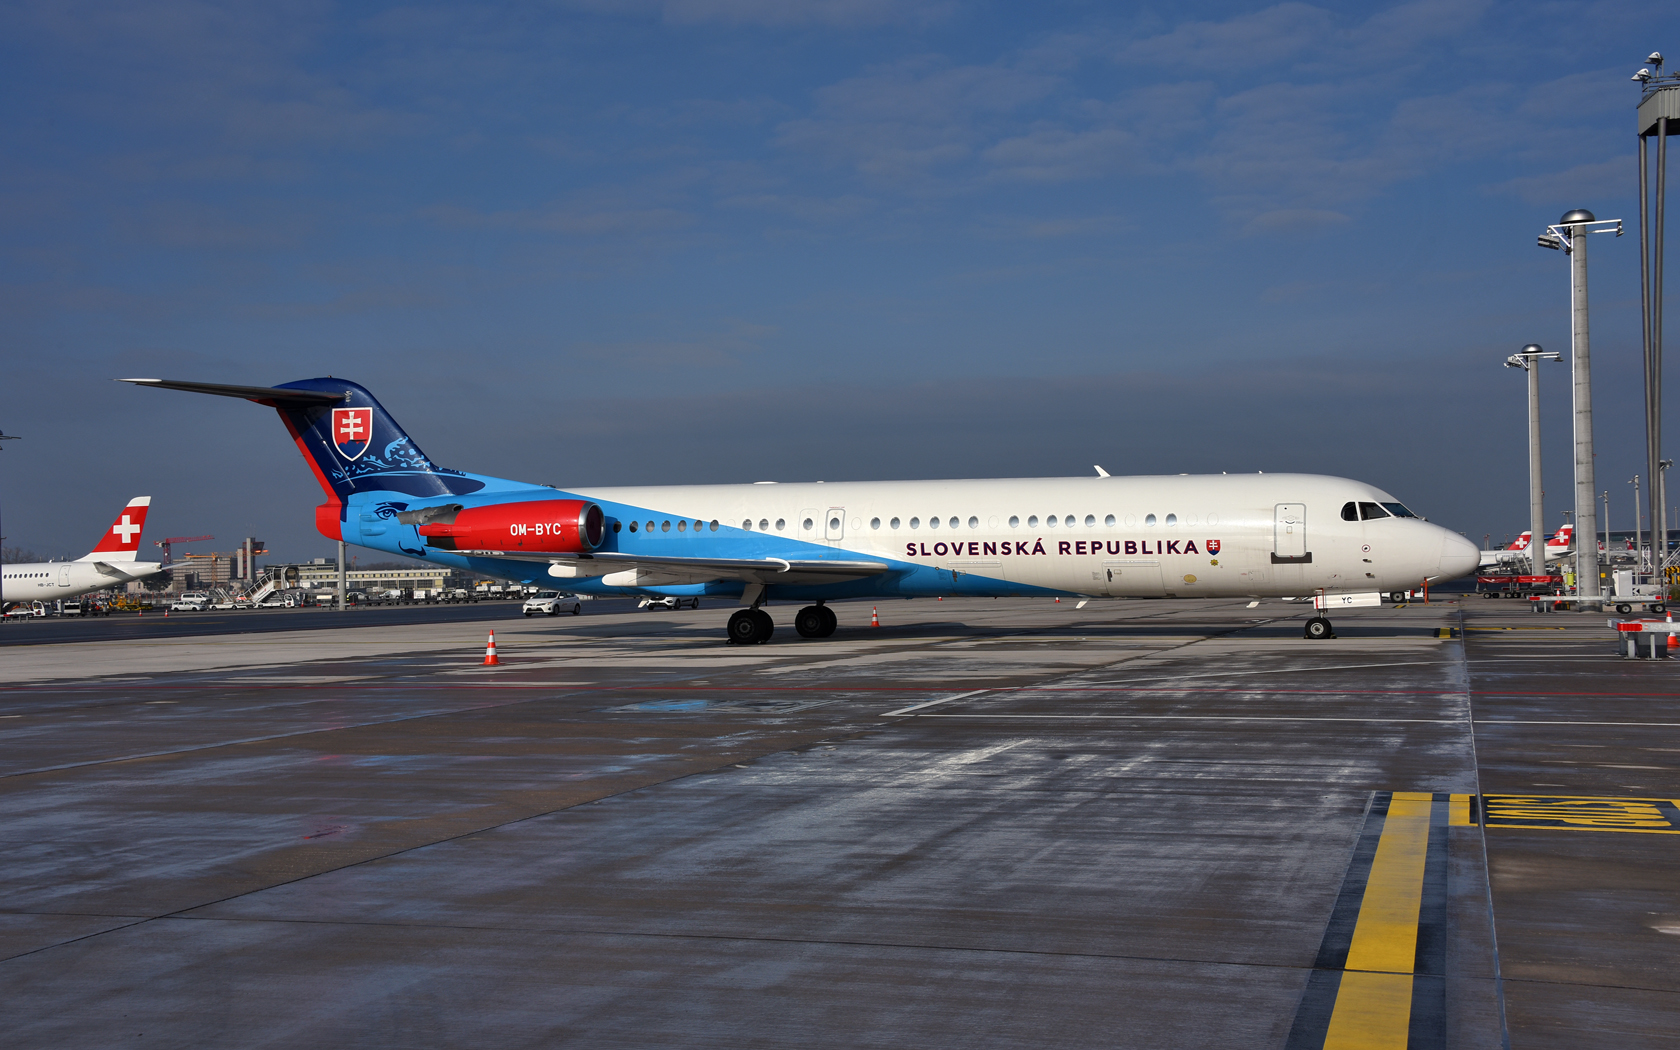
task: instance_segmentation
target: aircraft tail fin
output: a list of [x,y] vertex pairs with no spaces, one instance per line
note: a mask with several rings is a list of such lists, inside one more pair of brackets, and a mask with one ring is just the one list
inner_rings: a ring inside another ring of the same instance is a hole
[[342,379],[325,377],[298,381],[275,387],[253,387],[146,379],[121,380],[139,385],[242,398],[275,408],[329,500],[317,508],[317,527],[324,535],[339,539],[348,499],[359,493],[392,493],[417,498],[468,494],[484,488],[484,482],[432,463],[365,387]]
[[79,561],[100,560],[111,562],[131,562],[137,559],[141,536],[151,500],[151,496],[139,496],[130,500],[93,549]]

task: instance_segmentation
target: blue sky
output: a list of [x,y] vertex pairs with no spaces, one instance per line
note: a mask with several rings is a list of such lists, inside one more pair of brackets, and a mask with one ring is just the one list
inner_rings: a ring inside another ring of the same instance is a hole
[[[1499,363],[1526,341],[1567,350],[1567,263],[1533,238],[1572,206],[1629,220],[1629,236],[1592,243],[1600,487],[1613,490],[1612,524],[1627,525],[1642,454],[1632,73],[1651,49],[1680,51],[1679,20],[1648,3],[1193,4],[997,3],[932,0],[582,0],[517,4],[18,3],[0,8],[0,317],[4,338],[0,428],[26,436],[0,455],[6,544],[77,555],[130,494],[156,496],[150,534],[260,535],[282,559],[328,553],[312,526],[315,484],[267,409],[110,383],[129,375],[264,384],[334,373],[372,388],[435,461],[557,485],[1071,474],[1305,470],[1367,479],[1478,541],[1520,529],[1525,510],[1522,378]],[[1549,518],[1557,525],[1568,497],[1568,371],[1546,373]]]

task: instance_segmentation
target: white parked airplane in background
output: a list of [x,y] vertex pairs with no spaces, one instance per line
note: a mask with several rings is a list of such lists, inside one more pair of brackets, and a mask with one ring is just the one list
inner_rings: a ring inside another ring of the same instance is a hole
[[157,574],[165,568],[160,563],[136,561],[141,535],[151,499],[148,495],[132,498],[93,550],[74,561],[5,564],[0,582],[0,609],[8,609],[21,603],[60,600],[120,585]]
[[[1530,564],[1529,544],[1531,539],[1531,532],[1525,529],[1517,540],[1504,549],[1480,551],[1480,566],[1484,568],[1499,566],[1526,566]],[[1556,562],[1574,553],[1573,524],[1564,524],[1545,544],[1545,559],[1547,563]],[[1602,551],[1602,540],[1599,545]]]
[[[810,638],[831,636],[836,622],[828,600],[948,596],[1201,597],[1315,597],[1323,608],[1380,605],[1381,595],[1475,572],[1478,549],[1462,536],[1418,518],[1392,496],[1360,481],[1302,474],[1110,477],[1031,479],[717,485],[562,489],[442,468],[429,460],[364,387],[339,378],[317,378],[273,388],[141,379],[126,382],[247,399],[275,408],[318,479],[327,501],[316,508],[316,526],[327,537],[484,574],[594,595],[717,597],[742,603],[727,627],[732,643],[767,642],[775,625],[760,607],[766,600],[810,602],[793,617],[798,634]],[[1333,637],[1329,621],[1320,615],[1306,624],[1307,637]]]

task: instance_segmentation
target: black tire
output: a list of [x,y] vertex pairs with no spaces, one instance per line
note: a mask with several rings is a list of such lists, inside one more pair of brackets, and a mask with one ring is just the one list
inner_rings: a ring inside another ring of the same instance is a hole
[[799,610],[794,619],[794,624],[796,631],[801,637],[813,639],[825,636],[826,619],[823,615],[825,608],[817,606],[809,606]]
[[529,617],[533,615],[530,610],[526,610],[522,612],[525,617]]
[[1395,604],[1400,604],[1406,601],[1406,597],[1404,592],[1397,591],[1391,593],[1390,597],[1392,602]]
[[824,626],[819,636],[824,638],[832,636],[835,632],[837,628],[837,615],[827,606],[820,607],[823,616]]
[[1632,609],[1631,605],[1623,603],[1616,606],[1616,611],[1620,614],[1626,615],[1631,613]]
[[575,604],[572,610],[572,615],[576,616],[581,614],[581,603]]
[[557,606],[551,605],[551,606],[547,615],[552,616],[557,616],[559,611]]
[[774,622],[770,615],[761,609],[751,610],[754,618],[759,627],[759,634],[757,640],[759,644],[767,643],[772,637],[774,630]]
[[1312,617],[1306,623],[1304,629],[1304,638],[1312,640],[1319,640],[1335,637],[1329,620],[1323,617]]
[[1666,603],[1655,603],[1649,607],[1652,613],[1660,615],[1666,613]]
[[741,609],[732,614],[726,627],[729,643],[734,644],[757,644],[760,627],[755,614],[757,610]]

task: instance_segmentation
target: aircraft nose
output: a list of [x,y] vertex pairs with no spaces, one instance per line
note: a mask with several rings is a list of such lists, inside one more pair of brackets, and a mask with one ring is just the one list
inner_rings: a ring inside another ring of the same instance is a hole
[[1474,573],[1480,566],[1480,552],[1476,545],[1460,535],[1443,529],[1441,552],[1438,573],[1431,578],[1436,581],[1454,579]]

